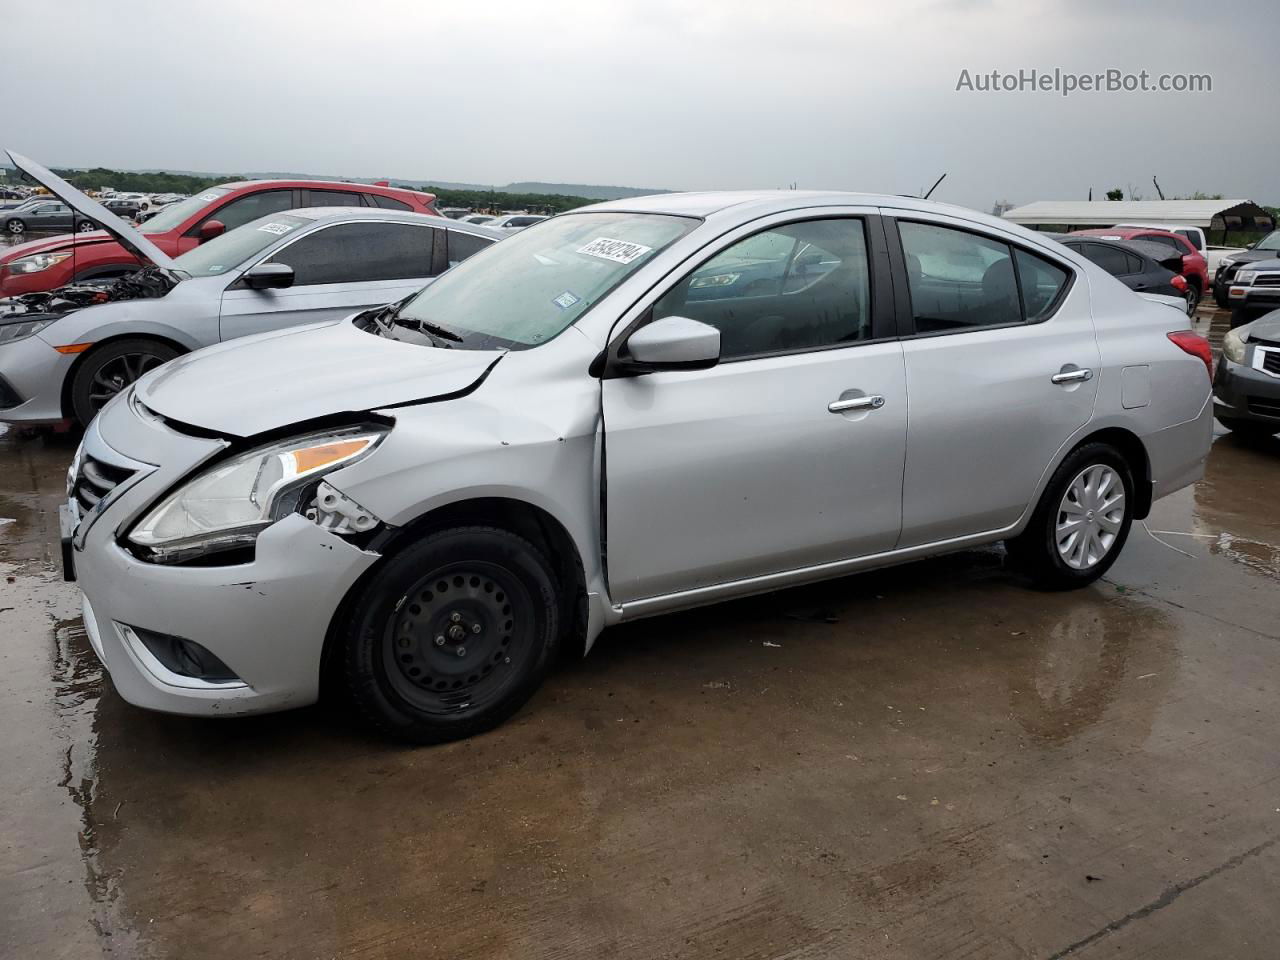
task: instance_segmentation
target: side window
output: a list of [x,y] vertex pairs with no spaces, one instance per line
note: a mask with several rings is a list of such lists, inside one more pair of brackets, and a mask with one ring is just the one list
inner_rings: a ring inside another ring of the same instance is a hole
[[1126,263],[1126,274],[1139,274],[1145,272],[1145,268],[1141,259],[1133,254],[1125,253]]
[[309,189],[307,206],[313,207],[328,206],[364,206],[362,194],[356,192],[318,189]]
[[1082,254],[1087,258],[1113,276],[1119,276],[1132,271],[1128,271],[1128,260],[1124,252],[1114,248],[1095,243],[1085,243],[1082,249]]
[[385,209],[389,209],[409,211],[413,209],[409,204],[394,198],[389,197],[378,194],[365,194],[366,200],[372,201],[374,205]]
[[290,209],[294,206],[292,190],[275,190],[259,192],[240,197],[219,208],[206,219],[215,219],[224,223],[227,231],[232,230],[262,216]]
[[295,285],[301,285],[421,278],[429,277],[435,230],[429,227],[395,223],[357,222],[333,225],[308,234],[278,252],[270,261],[289,265],[295,271]]
[[721,331],[721,356],[725,360],[819,348],[871,338],[871,293],[864,221],[852,218],[807,221],[783,226],[744,238],[692,271],[658,300],[651,311],[654,320],[677,314],[713,325]]
[[1011,324],[1023,321],[1010,247],[1006,244],[968,232],[930,224],[900,221],[898,225],[907,269],[910,300],[916,331],[935,332]]
[[447,233],[448,253],[448,265],[451,267],[493,243],[490,239],[448,229]]
[[1018,248],[1015,255],[1026,323],[1035,323],[1045,318],[1051,313],[1067,283],[1068,275],[1066,270],[1041,257]]

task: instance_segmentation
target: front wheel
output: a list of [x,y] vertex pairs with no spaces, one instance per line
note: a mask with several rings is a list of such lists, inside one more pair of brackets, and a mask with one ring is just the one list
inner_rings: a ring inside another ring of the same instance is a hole
[[96,224],[91,221],[84,220],[77,222],[76,232],[83,233],[91,232],[98,229]]
[[1085,586],[1101,577],[1115,561],[1127,538],[1132,522],[1134,487],[1131,471],[1123,458],[1111,445],[1092,442],[1071,453],[1055,471],[1024,533],[1007,544],[1010,552],[1038,584],[1050,589],[1071,589]]
[[26,227],[25,222],[19,219],[14,218],[6,222],[5,227],[7,233],[13,236],[19,236],[25,233]]
[[389,558],[367,583],[340,628],[344,646],[347,687],[359,712],[374,728],[394,738],[419,743],[435,743],[464,738],[496,726],[515,713],[538,688],[556,656],[560,641],[558,586],[550,564],[534,544],[506,530],[480,525],[438,530]]
[[147,339],[131,338],[113,342],[86,355],[74,372],[70,390],[72,413],[83,426],[87,426],[100,409],[115,396],[147,372],[177,356],[179,352],[167,344]]

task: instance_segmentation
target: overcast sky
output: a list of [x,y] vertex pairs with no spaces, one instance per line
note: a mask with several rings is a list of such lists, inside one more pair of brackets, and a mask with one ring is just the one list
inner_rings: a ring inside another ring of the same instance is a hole
[[[1274,52],[1280,5],[1264,0],[1133,3],[1122,0],[877,0],[722,0],[615,2],[313,0],[200,4],[168,0],[1,0],[0,143],[48,164],[236,172],[265,170],[502,184],[523,180],[695,189],[787,186],[914,193],[949,172],[934,198],[986,209],[995,201],[1076,198],[1131,184],[1147,197],[1156,173],[1167,195],[1207,192],[1280,203],[1280,128],[1275,101],[1280,72]],[[1105,70],[1211,74],[1212,93],[957,93],[960,74],[1056,68],[1081,73]]]

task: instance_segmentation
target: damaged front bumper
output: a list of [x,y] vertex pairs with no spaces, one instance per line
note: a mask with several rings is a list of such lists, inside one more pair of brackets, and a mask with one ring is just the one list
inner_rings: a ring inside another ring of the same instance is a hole
[[[84,625],[120,696],[138,706],[171,713],[208,716],[269,712],[313,703],[318,697],[323,646],[333,615],[352,586],[378,559],[378,555],[355,544],[318,521],[293,513],[260,532],[250,561],[224,565],[163,565],[139,559],[120,544],[131,523],[186,474],[225,449],[225,441],[176,432],[159,420],[135,416],[126,401],[116,400],[90,426],[76,464],[87,461],[106,465],[105,475],[133,471],[93,509],[75,508],[78,522],[71,536],[71,561],[84,596]],[[210,676],[188,666],[203,658],[220,669]]]

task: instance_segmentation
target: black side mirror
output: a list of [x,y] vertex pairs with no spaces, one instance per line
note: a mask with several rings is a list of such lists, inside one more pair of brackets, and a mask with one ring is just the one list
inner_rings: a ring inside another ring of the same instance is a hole
[[295,277],[292,267],[281,263],[261,263],[251,268],[242,275],[241,279],[248,288],[258,290],[287,288],[293,285]]

